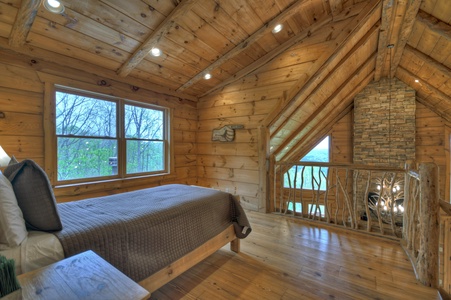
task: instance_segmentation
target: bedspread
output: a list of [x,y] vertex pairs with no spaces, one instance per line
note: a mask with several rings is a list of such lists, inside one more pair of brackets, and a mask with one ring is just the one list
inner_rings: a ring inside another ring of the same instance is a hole
[[66,257],[88,250],[93,250],[135,281],[139,281],[149,276],[193,250],[228,227],[233,223],[238,237],[243,239],[251,230],[247,218],[240,204],[232,195],[211,189],[177,184],[171,184],[148,189],[66,203],[58,204],[58,209],[63,226],[63,230],[55,234],[62,244]]

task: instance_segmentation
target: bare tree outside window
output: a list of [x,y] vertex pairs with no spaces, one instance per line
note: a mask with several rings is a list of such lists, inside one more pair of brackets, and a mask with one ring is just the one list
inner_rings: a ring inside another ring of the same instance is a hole
[[[126,174],[132,174],[161,171],[165,171],[165,109],[157,109],[129,104],[124,101],[107,100],[94,98],[62,91],[56,91],[56,125],[58,166],[57,167],[58,181],[75,180],[88,178],[118,176],[117,160],[121,158],[118,152],[121,132],[125,134],[124,138],[126,159],[124,154],[126,169]],[[123,124],[123,131],[118,127],[118,120],[123,120],[119,124]],[[123,117],[117,114],[123,110]]]

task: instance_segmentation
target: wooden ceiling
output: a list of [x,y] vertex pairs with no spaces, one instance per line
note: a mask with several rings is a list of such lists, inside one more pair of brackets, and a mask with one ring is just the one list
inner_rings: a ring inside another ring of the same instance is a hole
[[[0,48],[29,55],[36,58],[134,84],[153,88],[157,91],[199,102],[236,83],[258,87],[282,85],[286,87],[277,106],[262,124],[270,128],[271,150],[278,160],[296,158],[300,150],[313,142],[312,138],[324,134],[333,123],[352,108],[352,100],[369,82],[386,77],[396,77],[415,89],[418,100],[451,122],[451,0],[182,0],[95,0],[62,1],[66,8],[63,14],[53,14],[44,9],[40,0],[0,0]],[[164,53],[158,57],[151,56],[148,51],[157,46]],[[277,23],[283,24],[283,30],[277,33],[271,31]],[[212,78],[208,81],[202,77],[211,72]]]

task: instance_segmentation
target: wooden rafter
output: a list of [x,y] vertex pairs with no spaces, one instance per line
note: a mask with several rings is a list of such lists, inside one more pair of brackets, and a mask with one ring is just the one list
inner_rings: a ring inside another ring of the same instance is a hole
[[288,112],[288,115],[307,98],[323,79],[330,73],[352,47],[352,46],[359,41],[353,41],[357,37],[359,32],[364,28],[363,24],[365,24],[378,9],[380,6],[380,0],[372,0],[363,8],[359,14],[355,16],[342,32],[335,40],[334,46],[330,51],[325,53],[312,65],[311,70],[316,73],[309,76],[307,81],[304,85],[305,78],[301,78],[302,82],[300,83],[296,83],[293,87],[287,94],[286,98],[268,115],[264,122],[265,126],[271,126],[282,114]]
[[389,43],[389,39],[392,20],[394,15],[393,11],[394,9],[392,0],[384,0],[382,11],[380,32],[379,34],[378,51],[376,60],[375,81],[379,81],[383,73],[384,69],[384,65],[386,57],[387,52],[387,48],[386,48]]
[[322,28],[325,24],[329,23],[333,19],[329,16],[325,17],[325,18],[318,21],[299,34],[293,37],[282,44],[243,69],[234,74],[234,76],[224,81],[200,96],[203,97],[225,86],[237,81],[242,78],[250,74],[267,63],[286,50],[301,41],[309,37],[314,32]]
[[420,22],[428,28],[433,32],[439,35],[448,41],[451,41],[451,26],[439,20],[423,11],[420,10],[416,17],[416,21]]
[[[366,69],[371,66],[374,62],[376,55],[374,52],[373,54],[369,56],[364,64],[360,65],[358,69],[354,73],[350,75],[349,79],[344,81],[338,89],[324,101],[302,124],[299,128],[307,128],[308,124],[315,123],[315,125],[318,125],[317,121],[319,116],[324,115],[324,110],[326,106],[336,99],[340,92],[346,88],[349,84],[353,84],[356,82],[360,82],[361,78],[359,78],[362,71]],[[296,129],[290,136],[285,139],[285,142],[278,146],[279,147],[272,152],[278,157],[280,150],[285,149],[289,142],[296,139],[300,135],[301,131]],[[360,90],[356,91],[353,87],[351,94],[356,95]],[[341,100],[340,103],[344,103]],[[324,80],[323,84],[326,82]],[[327,114],[325,118],[327,119]]]
[[[325,85],[330,78],[332,78],[334,73],[345,65],[348,60],[358,51],[359,51],[364,44],[371,38],[376,38],[376,34],[379,27],[375,25],[365,35],[339,62],[321,81],[308,97],[288,115],[287,113],[286,117],[276,130],[271,133],[271,137],[276,135],[280,130],[285,129],[285,125],[287,124],[288,120],[292,119],[295,113],[303,109],[304,105],[309,102],[308,100],[312,98],[316,94],[315,91],[321,90],[321,86]],[[284,144],[278,148],[282,148],[287,145]],[[290,137],[286,140],[290,140],[294,137]],[[312,114],[313,117],[317,114]],[[333,99],[329,99],[330,102]],[[324,104],[320,105],[323,106]]]
[[192,6],[196,3],[196,0],[183,0],[170,14],[147,38],[135,51],[129,59],[118,69],[117,74],[122,77],[126,77],[148,54],[151,49],[155,47],[161,39],[163,37],[164,37],[175,24],[176,20],[190,10]]
[[218,59],[217,60],[188,81],[177,90],[179,91],[183,91],[197,82],[203,78],[204,74],[210,73],[215,69],[219,67],[224,63],[233,58],[248,48],[254,43],[258,41],[261,37],[270,32],[274,27],[276,25],[284,22],[293,15],[306,6],[309,5],[308,1],[303,0],[301,1],[297,1],[295,2],[276,17],[267,23],[246,39],[237,45],[227,53]]
[[[371,82],[374,76],[374,71],[373,71],[356,84],[354,89],[343,98],[338,106],[333,109],[338,113],[336,114],[329,114],[324,116],[320,116],[314,120],[315,124],[322,124],[322,126],[316,126],[305,135],[295,146],[290,149],[290,151],[280,158],[280,160],[289,161],[296,161],[302,158],[306,153],[302,153],[300,150],[305,148],[304,146],[308,143],[314,138],[320,135],[322,136],[331,130],[332,126],[337,122],[352,109],[353,105],[353,98],[364,88]],[[358,79],[358,73],[354,73],[357,75],[354,79]]]
[[17,14],[15,22],[11,30],[9,38],[9,45],[12,47],[19,47],[25,44],[28,35],[35,20],[39,6],[41,5],[41,0],[23,0]]
[[441,64],[429,56],[418,50],[408,45],[406,45],[405,50],[406,51],[411,53],[416,56],[420,59],[426,64],[430,66],[434,69],[439,71],[444,74],[447,78],[451,78],[451,70],[447,67],[445,65]]
[[404,17],[401,30],[399,34],[397,43],[395,45],[395,53],[392,59],[390,69],[391,67],[390,73],[393,78],[396,69],[401,59],[404,48],[406,45],[413,27],[417,15],[422,1],[420,0],[410,0],[408,5],[406,13]]
[[[416,84],[414,80],[418,77],[405,69],[400,65],[397,69],[396,73],[396,77],[415,89],[417,93],[417,100],[426,106],[434,112],[449,122],[451,122],[451,116],[449,111],[443,111],[443,106],[437,104],[441,102],[447,103],[446,106],[451,105],[451,98],[439,90],[425,82],[421,82],[421,84]],[[428,98],[432,95],[437,101],[433,103]]]

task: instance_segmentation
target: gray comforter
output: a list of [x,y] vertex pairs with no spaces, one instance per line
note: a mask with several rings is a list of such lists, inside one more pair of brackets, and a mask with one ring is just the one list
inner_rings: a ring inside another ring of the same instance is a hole
[[232,195],[211,189],[174,184],[108,196],[58,204],[58,209],[64,230],[54,233],[62,243],[66,258],[89,249],[94,251],[135,281],[139,281],[151,275],[199,246],[225,229],[233,223],[238,237],[243,238],[249,234],[251,229],[243,209]]

